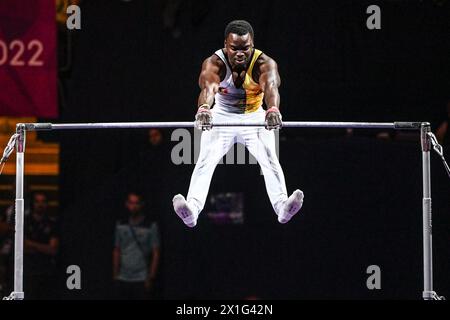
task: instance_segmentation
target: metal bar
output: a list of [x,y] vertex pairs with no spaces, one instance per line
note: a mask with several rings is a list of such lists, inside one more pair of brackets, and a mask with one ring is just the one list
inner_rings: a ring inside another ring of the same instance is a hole
[[[27,131],[52,130],[65,130],[88,129],[110,129],[133,128],[190,128],[194,127],[194,122],[111,122],[109,123],[63,123],[59,124],[45,123],[30,123],[24,124]],[[291,121],[287,121],[282,124],[282,128],[352,128],[393,129],[397,130],[404,129],[419,129],[417,122],[329,122],[292,121]],[[213,123],[213,127],[265,127],[265,122],[223,122],[221,123]]]
[[430,139],[428,134],[431,130],[429,123],[423,123],[421,130],[422,161],[423,177],[423,206],[422,210],[423,218],[423,257],[424,285],[423,298],[426,300],[430,300],[434,298],[435,294],[433,291],[433,277],[432,254],[432,220],[431,197],[430,153],[431,147]]
[[23,193],[24,171],[24,157],[26,133],[24,126],[18,126],[17,131],[18,137],[16,143],[16,188],[15,211],[15,239],[14,262],[14,292],[11,294],[12,298],[20,300],[24,298],[23,285],[23,250],[24,228],[24,197]]

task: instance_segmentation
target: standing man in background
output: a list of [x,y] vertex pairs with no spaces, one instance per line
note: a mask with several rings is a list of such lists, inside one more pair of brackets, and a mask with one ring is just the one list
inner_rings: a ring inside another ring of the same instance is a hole
[[159,231],[156,222],[152,222],[144,215],[143,210],[144,204],[142,199],[142,195],[134,192],[129,192],[125,204],[125,208],[127,212],[127,217],[117,223],[115,234],[115,246],[113,252],[113,278],[116,282],[117,296],[118,299],[141,300],[150,299],[158,269],[160,254],[160,246]]

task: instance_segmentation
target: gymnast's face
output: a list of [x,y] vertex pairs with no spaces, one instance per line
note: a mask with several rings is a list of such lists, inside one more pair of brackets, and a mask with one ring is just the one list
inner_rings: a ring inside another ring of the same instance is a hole
[[225,40],[225,51],[227,55],[230,64],[233,69],[244,69],[248,67],[253,50],[254,46],[252,36],[248,33],[241,36],[236,34],[230,33]]

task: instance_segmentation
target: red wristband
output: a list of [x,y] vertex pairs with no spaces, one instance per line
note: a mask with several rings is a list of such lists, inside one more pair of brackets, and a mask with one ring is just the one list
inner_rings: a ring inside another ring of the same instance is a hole
[[205,103],[201,105],[197,108],[200,109],[205,109],[210,110],[210,105]]
[[278,112],[279,113],[280,112],[278,108],[276,107],[272,107],[268,109],[267,109],[266,113],[273,112]]
[[203,107],[199,107],[197,111],[197,113],[211,113],[210,109],[205,108]]

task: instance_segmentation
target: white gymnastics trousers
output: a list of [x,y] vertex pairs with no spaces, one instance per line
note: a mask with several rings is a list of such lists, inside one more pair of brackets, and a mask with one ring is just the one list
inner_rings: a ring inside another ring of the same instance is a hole
[[[275,138],[274,132],[261,127],[213,127],[212,130],[204,131],[201,136],[200,153],[191,178],[188,194],[186,199],[190,206],[198,210],[195,214],[198,215],[204,207],[213,174],[216,167],[222,158],[234,144],[238,142],[243,144],[255,158],[261,167],[265,182],[267,192],[272,205],[277,215],[287,197],[287,190],[284,175],[276,153]],[[257,111],[245,114],[239,113],[233,113],[225,111],[216,105],[212,110],[213,122],[258,122],[263,123],[265,120],[265,111],[260,107]]]

